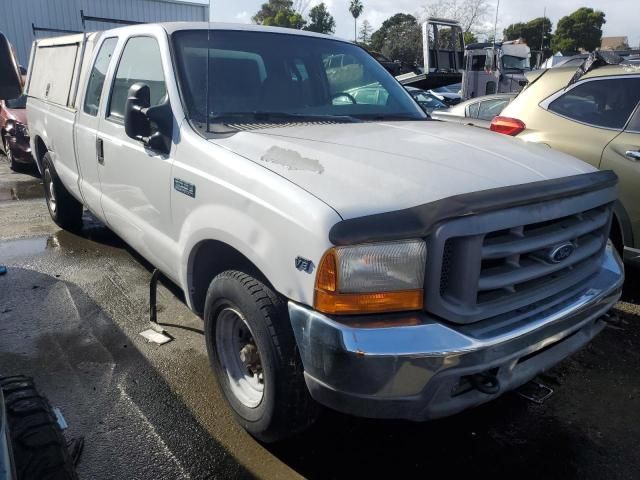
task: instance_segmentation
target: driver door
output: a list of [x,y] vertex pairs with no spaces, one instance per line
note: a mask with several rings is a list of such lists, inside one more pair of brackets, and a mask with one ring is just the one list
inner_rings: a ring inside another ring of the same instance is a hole
[[144,82],[151,88],[151,106],[162,103],[167,95],[162,56],[158,40],[151,36],[133,36],[126,41],[112,79],[109,101],[104,116],[100,122],[96,144],[96,153],[100,167],[100,174],[102,193],[102,206],[108,225],[146,258],[165,272],[173,270],[167,262],[167,245],[172,243],[167,235],[170,230],[170,182],[173,159],[171,155],[160,154],[147,148],[143,143],[127,136],[124,127],[124,113],[129,87],[138,82]]

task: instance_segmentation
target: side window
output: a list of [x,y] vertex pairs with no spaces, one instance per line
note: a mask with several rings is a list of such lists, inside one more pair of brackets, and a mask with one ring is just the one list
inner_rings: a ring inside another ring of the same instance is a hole
[[484,71],[485,64],[486,60],[486,55],[482,54],[483,55],[473,55],[471,58],[471,70],[474,71]]
[[117,43],[117,37],[106,39],[101,46],[90,74],[87,86],[83,108],[84,112],[92,116],[97,116],[100,99],[107,70],[114,50]]
[[119,62],[113,83],[110,103],[107,116],[113,118],[120,119],[124,118],[124,110],[129,88],[135,83],[140,82],[146,83],[150,89],[151,106],[158,105],[163,101],[166,94],[166,89],[159,47],[156,39],[149,37],[134,37],[128,40]]
[[508,99],[495,99],[481,102],[479,108],[478,114],[478,118],[482,120],[492,120],[495,116],[499,115],[504,108],[505,108],[509,101]]
[[613,79],[587,81],[577,86],[549,104],[549,110],[574,120],[599,127],[617,129],[623,128],[632,112],[640,100],[640,78],[617,78]]
[[629,123],[628,128],[627,126],[627,131],[636,133],[640,133],[640,104],[639,104],[632,118]]
[[479,109],[480,105],[480,102],[476,102],[471,104],[468,108],[469,114],[468,116],[471,118],[478,118]]

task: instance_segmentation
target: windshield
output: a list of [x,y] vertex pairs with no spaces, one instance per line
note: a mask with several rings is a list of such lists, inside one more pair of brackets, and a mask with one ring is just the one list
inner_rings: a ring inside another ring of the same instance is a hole
[[528,58],[519,57],[515,56],[507,55],[502,55],[502,65],[505,70],[511,69],[524,70],[530,70],[530,63]]
[[24,94],[19,97],[14,99],[9,100],[5,100],[5,105],[6,103],[7,108],[14,109],[25,109],[26,107],[26,102],[27,98]]
[[393,77],[372,57],[358,46],[340,41],[304,36],[264,32],[211,30],[209,40],[207,30],[183,30],[173,34],[176,63],[187,114],[198,128],[211,123],[236,123],[251,121],[289,120],[294,118],[324,119],[329,118],[339,121],[353,121],[385,119],[411,120],[427,118]]

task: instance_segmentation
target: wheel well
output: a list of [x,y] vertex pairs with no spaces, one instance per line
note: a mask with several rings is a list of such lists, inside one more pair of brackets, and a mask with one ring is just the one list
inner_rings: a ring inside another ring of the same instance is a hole
[[237,270],[250,275],[272,288],[272,286],[258,267],[239,251],[225,243],[214,240],[207,240],[201,242],[194,247],[190,256],[188,277],[189,285],[189,293],[193,310],[199,315],[203,314],[207,291],[212,280],[219,274],[227,270]]
[[611,228],[610,233],[610,239],[616,249],[621,256],[623,255],[624,247],[623,233],[618,217],[614,213],[612,220]]
[[42,160],[43,156],[47,153],[48,150],[44,142],[41,137],[37,136],[35,140],[35,158],[39,168],[40,168],[41,171]]

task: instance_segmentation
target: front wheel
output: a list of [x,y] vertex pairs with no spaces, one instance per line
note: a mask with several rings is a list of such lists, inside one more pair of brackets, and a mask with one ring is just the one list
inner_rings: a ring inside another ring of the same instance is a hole
[[207,293],[205,308],[205,336],[211,364],[220,386],[238,421],[249,433],[264,442],[276,442],[299,432],[315,421],[319,408],[310,396],[304,381],[303,370],[286,309],[286,305],[270,288],[249,275],[236,271],[226,271],[217,276],[212,282]]
[[56,224],[62,228],[73,231],[79,229],[82,223],[82,213],[83,209],[82,204],[75,199],[68,191],[62,183],[56,173],[53,164],[50,154],[47,152],[44,156],[42,161],[43,173],[43,182],[47,206],[51,217]]

